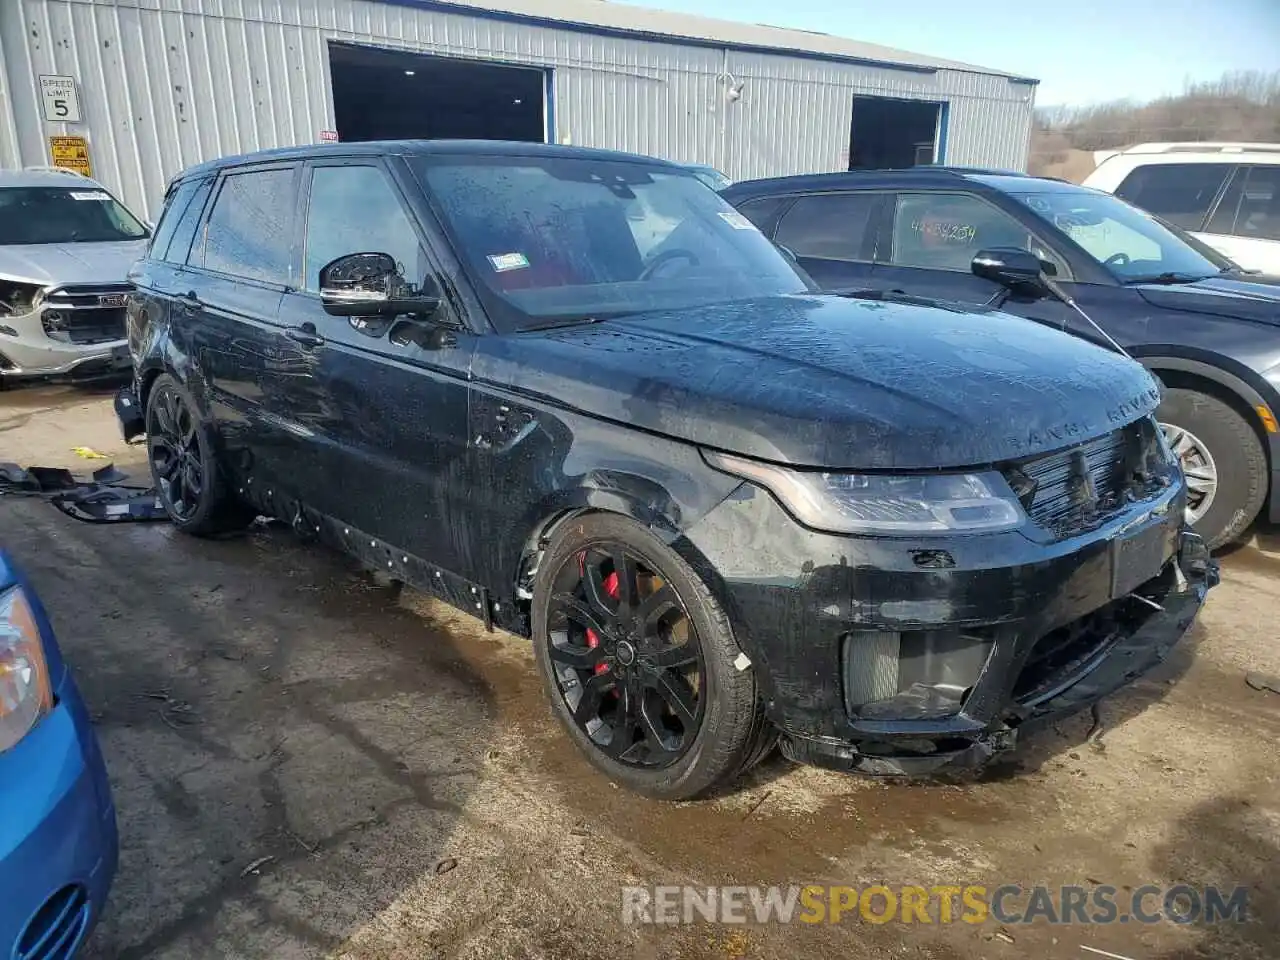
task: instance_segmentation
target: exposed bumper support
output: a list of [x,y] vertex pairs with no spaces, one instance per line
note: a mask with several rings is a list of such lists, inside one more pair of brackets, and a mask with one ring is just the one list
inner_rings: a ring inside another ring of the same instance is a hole
[[873,775],[902,776],[927,776],[949,771],[977,768],[1016,746],[1019,735],[1069,716],[1119,690],[1164,661],[1186,633],[1205,600],[1207,591],[1219,582],[1219,569],[1199,536],[1184,531],[1177,554],[1161,574],[1142,589],[1155,597],[1142,617],[1128,620],[1132,628],[1117,631],[1113,638],[1099,637],[1099,652],[1069,676],[1068,681],[1032,703],[1007,700],[996,718],[981,728],[964,730],[963,715],[945,723],[945,731],[931,732],[916,724],[886,722],[872,740],[861,741],[784,735],[780,744],[785,755],[796,761]]

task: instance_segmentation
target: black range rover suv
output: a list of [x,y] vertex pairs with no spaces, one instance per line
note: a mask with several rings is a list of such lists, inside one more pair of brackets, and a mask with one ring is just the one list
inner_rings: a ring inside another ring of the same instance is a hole
[[918,774],[984,762],[1028,726],[1097,700],[1160,660],[1191,623],[1217,573],[1200,539],[1184,529],[1182,476],[1152,417],[1157,386],[1142,366],[1079,339],[1005,314],[856,301],[820,294],[760,232],[690,172],[665,162],[615,153],[527,144],[404,142],[307,147],[228,159],[190,169],[172,184],[150,253],[136,266],[129,329],[137,382],[116,400],[126,437],[145,433],[155,484],[176,526],[203,535],[270,513],[503,628],[531,637],[551,707],[579,747],[606,775],[657,798],[694,798],[751,766],[779,739],[789,757],[872,773]]
[[[737,183],[721,193],[781,246],[786,247],[824,290],[876,295],[899,293],[981,306],[998,302],[1001,309],[1105,343],[1089,319],[1155,374],[1166,388],[1157,414],[1184,469],[1188,485],[1188,517],[1212,549],[1238,538],[1265,507],[1268,520],[1280,521],[1280,279],[1249,275],[1199,240],[1109,194],[1059,181],[1005,172],[923,167],[909,170],[836,173]],[[991,248],[1015,248],[1039,256],[1043,268],[1089,317],[1029,284],[1010,290],[970,269],[975,256]]]

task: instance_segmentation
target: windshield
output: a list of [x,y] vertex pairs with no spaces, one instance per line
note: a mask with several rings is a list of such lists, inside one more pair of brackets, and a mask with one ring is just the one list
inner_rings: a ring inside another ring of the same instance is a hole
[[749,221],[686,170],[638,162],[558,157],[464,157],[434,156],[415,161],[456,248],[500,327],[509,329],[616,316],[653,310],[681,309],[775,295],[807,292],[811,288],[792,265]]
[[1154,217],[1111,195],[1086,191],[1055,191],[1049,192],[1012,194],[1042,218],[1065,233],[1122,283],[1156,279],[1173,280],[1192,280],[1218,274],[1231,267],[1231,263],[1198,244],[1194,246],[1180,234]]
[[34,244],[119,241],[141,239],[148,236],[148,229],[102,188],[89,186],[84,188],[64,187],[0,187],[0,244]]

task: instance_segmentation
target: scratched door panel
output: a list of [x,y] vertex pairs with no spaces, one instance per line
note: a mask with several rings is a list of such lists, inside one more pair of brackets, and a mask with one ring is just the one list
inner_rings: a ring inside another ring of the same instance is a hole
[[298,431],[307,434],[305,462],[299,461],[299,496],[306,505],[460,574],[466,559],[465,544],[455,529],[466,511],[468,439],[468,369],[475,338],[460,331],[425,347],[414,341],[393,339],[389,328],[372,337],[346,318],[327,316],[317,297],[300,293],[287,295],[280,316],[287,327],[311,324],[325,342],[309,351],[315,358],[313,376],[292,386],[298,395],[291,406]]

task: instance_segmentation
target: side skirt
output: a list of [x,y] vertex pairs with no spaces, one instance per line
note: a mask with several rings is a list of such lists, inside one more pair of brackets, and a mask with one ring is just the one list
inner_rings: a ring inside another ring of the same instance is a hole
[[522,636],[529,635],[528,618],[517,606],[495,602],[488,587],[471,581],[375,536],[272,491],[262,491],[262,484],[245,486],[241,496],[264,514],[290,524],[298,537],[305,541],[319,541],[355,558],[367,568],[414,587],[482,620],[487,631],[491,632],[497,627]]

